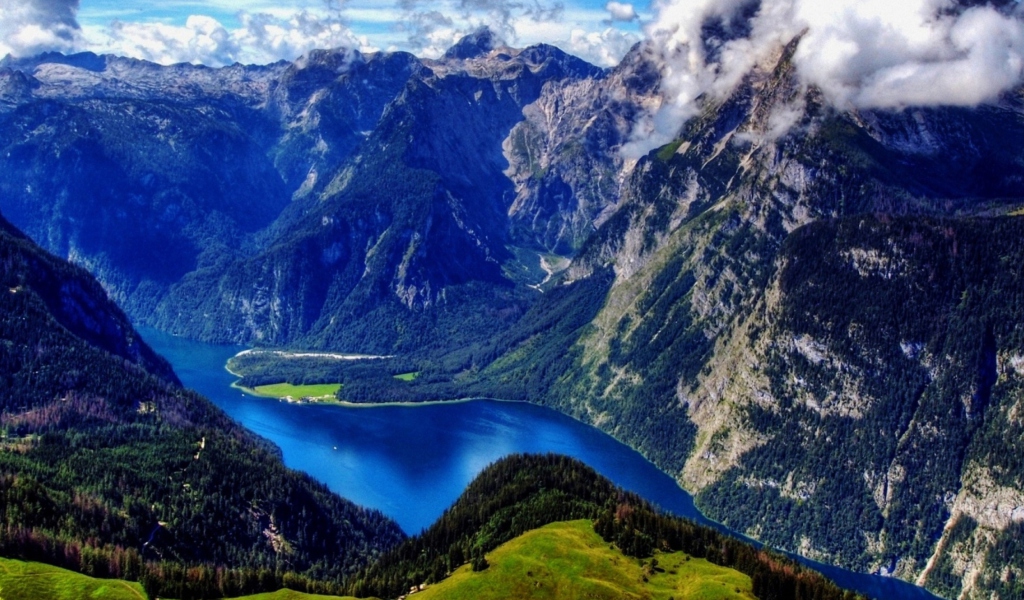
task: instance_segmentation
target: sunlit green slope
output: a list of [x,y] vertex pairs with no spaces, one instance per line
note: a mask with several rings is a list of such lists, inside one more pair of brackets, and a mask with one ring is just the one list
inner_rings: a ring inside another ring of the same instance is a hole
[[415,595],[416,600],[453,600],[485,598],[492,600],[529,598],[567,600],[584,599],[656,599],[683,598],[709,600],[714,599],[753,599],[751,579],[738,571],[714,565],[703,559],[692,558],[682,552],[656,553],[652,559],[642,560],[626,556],[595,533],[592,522],[587,520],[551,524],[529,532],[499,547],[486,556],[490,566],[483,571],[473,572],[470,565],[463,566],[447,579]]

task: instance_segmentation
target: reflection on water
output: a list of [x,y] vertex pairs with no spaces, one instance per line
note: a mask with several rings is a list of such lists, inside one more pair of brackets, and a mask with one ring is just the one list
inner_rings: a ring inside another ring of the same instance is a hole
[[[507,454],[552,452],[576,457],[619,485],[673,513],[710,524],[695,508],[691,496],[636,452],[595,428],[578,422],[555,411],[535,405],[484,400],[416,406],[347,407],[299,405],[248,396],[229,386],[236,379],[224,369],[225,361],[241,347],[209,345],[177,338],[152,330],[142,330],[147,341],[171,362],[185,385],[202,393],[244,426],[280,446],[287,466],[307,472],[341,495],[361,505],[379,509],[396,520],[406,532],[415,533],[434,522],[483,468]],[[859,574],[824,565],[811,564],[844,586],[878,598],[935,598],[923,590],[897,580]]]

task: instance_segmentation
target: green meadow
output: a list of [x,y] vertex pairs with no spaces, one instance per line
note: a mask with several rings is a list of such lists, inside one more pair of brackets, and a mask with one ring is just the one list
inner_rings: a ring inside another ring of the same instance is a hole
[[242,597],[236,600],[357,600],[352,597],[346,597],[315,595],[307,594],[287,589],[282,589],[274,592]]
[[626,556],[600,538],[594,531],[592,521],[581,521],[554,523],[527,533],[499,547],[486,556],[490,567],[480,572],[473,572],[468,564],[460,568],[448,578],[411,597],[416,600],[466,600],[484,598],[489,600],[542,599],[569,600],[585,599],[718,600],[754,600],[751,579],[744,574],[680,553],[655,553],[655,564]]
[[254,388],[242,388],[256,396],[281,399],[288,397],[298,399],[307,397],[317,399],[322,399],[334,400],[336,393],[342,388],[341,384],[327,384],[295,385],[287,383],[274,384],[258,386]]
[[0,558],[0,599],[5,600],[36,600],[40,599],[63,600],[95,599],[100,600],[144,600],[148,598],[140,584],[112,579],[97,579],[45,564]]
[[[487,555],[488,569],[474,573],[469,565],[462,566],[448,578],[412,596],[411,600],[516,600],[524,598],[562,600],[602,599],[697,600],[754,600],[750,578],[740,572],[680,553],[656,553],[653,560],[640,560],[626,556],[595,534],[591,520],[554,523],[527,533],[499,547]],[[4,600],[34,600],[40,598],[71,600],[86,598],[101,600],[149,600],[139,584],[118,580],[96,579],[52,566],[0,558],[0,597]],[[317,596],[284,589],[275,592],[246,596],[243,600],[355,600],[333,596]]]
[[[40,563],[0,558],[0,599],[5,600],[150,600],[139,583],[113,579],[98,579],[56,567]],[[237,600],[356,600],[349,597],[311,595],[287,589],[282,589],[274,592],[243,597]]]

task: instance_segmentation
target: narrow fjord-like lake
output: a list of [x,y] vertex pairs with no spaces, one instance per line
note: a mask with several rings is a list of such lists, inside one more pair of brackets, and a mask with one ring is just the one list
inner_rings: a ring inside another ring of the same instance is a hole
[[[420,405],[384,405],[357,407],[294,404],[246,395],[231,385],[236,378],[224,369],[225,362],[243,347],[211,345],[178,338],[150,329],[141,331],[149,344],[170,361],[183,384],[203,394],[242,425],[280,446],[287,466],[310,474],[339,494],[363,506],[377,508],[397,521],[408,534],[417,533],[438,518],[482,469],[494,461],[513,453],[555,453],[575,456],[620,486],[639,494],[669,512],[711,525],[695,508],[691,497],[670,477],[633,450],[600,431],[550,409],[529,404],[486,400]],[[918,587],[894,579],[860,574],[803,560],[842,585],[878,599],[931,599],[935,596]]]

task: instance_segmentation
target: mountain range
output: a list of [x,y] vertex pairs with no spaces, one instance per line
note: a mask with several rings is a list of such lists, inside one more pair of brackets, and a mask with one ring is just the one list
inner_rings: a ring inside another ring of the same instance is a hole
[[423,373],[414,383],[380,385],[367,373],[344,374],[346,400],[462,398],[482,395],[544,403],[600,427],[642,452],[692,492],[707,515],[773,545],[845,567],[899,576],[947,597],[1014,597],[1024,584],[1024,435],[1020,388],[1024,367],[1023,313],[1024,97],[1019,89],[974,108],[909,107],[891,111],[831,106],[819,89],[801,83],[792,63],[799,37],[750,70],[729,96],[707,100],[670,143],[635,159],[624,153],[640,118],[664,101],[661,65],[649,46],[639,44],[613,69],[596,68],[551,46],[510,49],[485,30],[466,38],[435,61],[402,53],[314,52],[293,63],[213,69],[92,55],[52,55],[0,61],[0,212],[43,247],[88,269],[134,322],[207,341],[399,355]]

